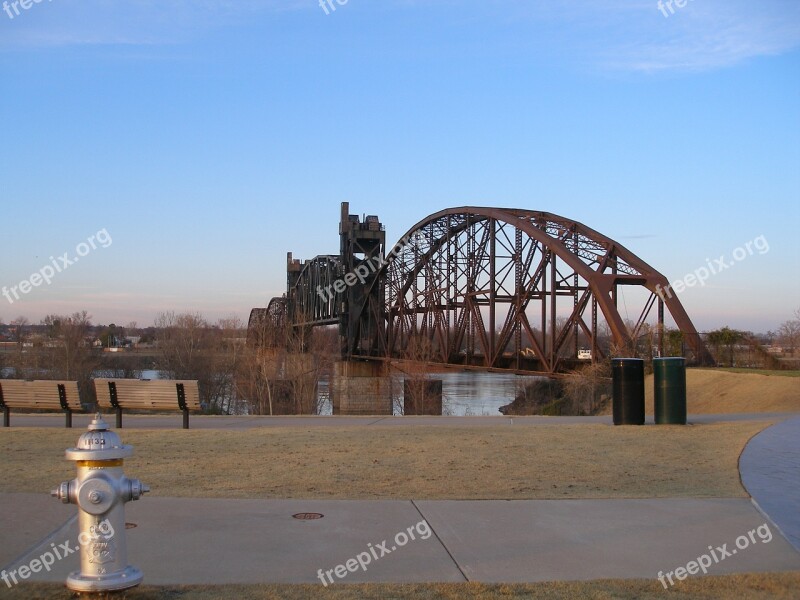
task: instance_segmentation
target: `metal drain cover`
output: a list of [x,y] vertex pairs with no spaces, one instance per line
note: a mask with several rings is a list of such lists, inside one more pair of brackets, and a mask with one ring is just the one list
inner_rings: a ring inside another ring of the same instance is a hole
[[320,513],[299,513],[292,515],[294,519],[303,520],[313,520],[320,519],[324,517],[324,515]]

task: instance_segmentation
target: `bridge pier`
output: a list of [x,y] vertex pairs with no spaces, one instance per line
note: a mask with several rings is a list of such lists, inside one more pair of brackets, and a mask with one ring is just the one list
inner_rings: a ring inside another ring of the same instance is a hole
[[393,415],[392,405],[391,382],[384,364],[379,362],[351,361],[342,361],[334,364],[334,370],[330,388],[334,415]]

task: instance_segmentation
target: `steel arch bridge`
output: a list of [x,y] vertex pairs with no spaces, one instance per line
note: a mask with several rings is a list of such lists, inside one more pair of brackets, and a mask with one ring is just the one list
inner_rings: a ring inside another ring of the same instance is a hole
[[[349,214],[346,202],[342,211],[340,256],[326,255],[301,263],[289,257],[287,296],[273,300],[267,312],[298,326],[339,324],[343,359],[397,360],[404,359],[481,368],[557,374],[577,364],[580,334],[591,349],[592,361],[604,357],[598,334],[598,322],[604,322],[618,352],[631,353],[655,310],[657,343],[662,349],[665,311],[669,312],[699,364],[712,364],[712,359],[679,300],[668,291],[668,280],[623,245],[576,221],[550,213],[520,209],[476,207],[451,208],[432,214],[412,227],[388,253],[383,252],[383,228],[374,216],[368,226]],[[619,309],[621,286],[636,289],[634,307],[626,302],[625,312],[632,310],[639,318],[625,321]],[[263,309],[254,309],[250,327],[263,323]]]

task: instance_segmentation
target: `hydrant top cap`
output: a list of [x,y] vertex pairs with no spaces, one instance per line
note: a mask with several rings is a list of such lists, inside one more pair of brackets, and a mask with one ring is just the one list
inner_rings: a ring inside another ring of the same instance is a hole
[[107,424],[98,412],[88,427],[88,431],[82,434],[79,438],[76,447],[66,451],[66,459],[71,460],[113,460],[125,458],[132,455],[132,447],[123,444],[120,438],[114,431],[110,431]]
[[108,425],[103,418],[101,413],[97,412],[88,426],[88,430],[93,431],[108,431],[109,429]]

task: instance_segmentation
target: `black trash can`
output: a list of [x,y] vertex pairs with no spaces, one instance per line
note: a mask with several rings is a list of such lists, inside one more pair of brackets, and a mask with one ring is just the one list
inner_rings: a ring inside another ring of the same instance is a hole
[[686,368],[684,358],[675,357],[653,359],[654,381],[654,411],[656,424],[674,424],[685,425],[687,421]]
[[614,425],[643,425],[645,420],[645,396],[644,373],[644,360],[635,358],[613,358],[612,363],[612,389],[613,419]]

